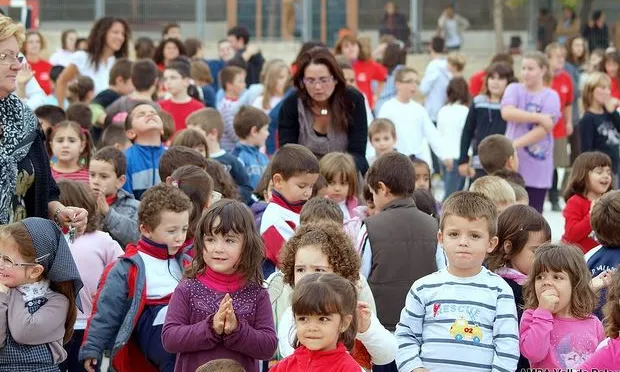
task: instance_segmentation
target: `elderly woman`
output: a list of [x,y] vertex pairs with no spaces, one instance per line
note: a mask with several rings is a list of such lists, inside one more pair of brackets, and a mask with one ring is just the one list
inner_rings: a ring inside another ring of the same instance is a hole
[[300,144],[308,148],[319,158],[330,152],[346,152],[353,156],[358,170],[364,175],[369,166],[365,157],[368,131],[364,96],[357,89],[347,86],[343,73],[333,55],[325,47],[315,47],[304,53],[297,63],[297,70],[293,78],[294,85],[298,91],[291,94],[283,101],[278,122],[278,133],[280,146],[290,143]]
[[79,230],[85,228],[87,220],[87,213],[84,209],[65,206],[58,202],[59,191],[52,177],[43,134],[39,128],[36,116],[15,94],[17,76],[22,68],[23,56],[18,52],[25,39],[23,27],[7,17],[0,15],[0,185],[0,224],[8,224],[29,217],[40,217],[52,219],[63,227],[70,226]]

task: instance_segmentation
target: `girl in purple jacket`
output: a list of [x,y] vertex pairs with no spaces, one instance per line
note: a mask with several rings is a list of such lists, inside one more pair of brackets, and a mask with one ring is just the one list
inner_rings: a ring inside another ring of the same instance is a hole
[[252,214],[241,202],[230,200],[220,200],[212,205],[199,220],[195,236],[195,257],[181,282],[172,296],[162,332],[163,347],[169,352],[177,354],[175,372],[193,372],[207,361],[217,359],[232,359],[241,363],[248,372],[259,372],[258,361],[271,359],[277,347],[277,340],[268,292],[262,286],[263,281],[261,267],[264,249],[262,240],[256,229]]

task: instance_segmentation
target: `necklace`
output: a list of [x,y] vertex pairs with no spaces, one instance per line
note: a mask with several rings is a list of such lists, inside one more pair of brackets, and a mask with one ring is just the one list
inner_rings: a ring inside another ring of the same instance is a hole
[[325,108],[324,108],[320,110],[320,114],[323,116],[326,116],[328,114],[328,110]]

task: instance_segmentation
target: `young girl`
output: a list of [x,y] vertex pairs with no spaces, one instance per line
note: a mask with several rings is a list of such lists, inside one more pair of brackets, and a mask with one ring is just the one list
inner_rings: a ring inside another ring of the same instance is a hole
[[615,50],[610,52],[606,52],[600,64],[599,70],[607,74],[611,81],[611,96],[617,99],[620,99],[620,52]]
[[234,199],[239,199],[239,193],[237,188],[231,176],[225,169],[222,164],[215,160],[211,159],[207,159],[207,164],[206,171],[211,177],[214,183],[214,191],[219,194],[219,198]]
[[52,176],[57,180],[63,178],[81,182],[89,183],[89,173],[88,169],[92,150],[91,145],[90,133],[76,122],[70,121],[62,121],[55,126],[47,137],[48,143],[48,149],[53,156],[58,160],[51,165]]
[[257,97],[253,104],[253,106],[262,110],[267,114],[283,99],[290,77],[290,71],[288,66],[280,59],[276,59],[266,63],[264,68],[265,70],[263,83],[264,87],[263,94]]
[[192,128],[186,128],[176,133],[173,138],[172,142],[172,146],[183,146],[191,148],[197,151],[204,156],[208,158],[208,145],[207,141],[205,137],[198,129]]
[[[437,128],[444,141],[454,163],[458,161],[460,154],[460,149],[461,137],[466,120],[468,116],[470,97],[467,83],[463,77],[456,77],[450,80],[447,90],[447,103],[439,110],[437,118]],[[458,169],[454,167],[450,170],[443,166],[444,180],[445,187],[444,200],[453,193],[464,188],[464,179],[458,174]]]
[[618,367],[618,363],[620,360],[620,270],[617,270],[612,277],[612,284],[608,289],[607,302],[603,310],[605,317],[604,321],[606,329],[607,343],[603,342],[597,349],[595,353],[591,355],[585,363],[581,364],[578,368],[587,371],[598,369],[602,371],[606,369],[611,370]]
[[64,204],[84,208],[88,213],[88,222],[84,234],[77,237],[70,247],[71,253],[83,281],[84,287],[78,294],[82,305],[82,311],[77,313],[77,317],[74,327],[73,337],[65,347],[67,358],[61,367],[61,371],[82,371],[83,364],[78,359],[79,350],[84,336],[84,331],[93,308],[93,298],[97,291],[97,287],[106,266],[113,262],[124,253],[118,243],[107,233],[100,231],[101,225],[101,217],[97,209],[97,200],[88,185],[70,180],[59,180],[58,185],[60,192],[60,202]]
[[[517,311],[518,319],[520,322],[523,312],[524,302],[523,298],[522,287],[525,283],[531,270],[535,252],[543,244],[551,240],[551,229],[544,217],[533,208],[525,205],[514,205],[503,211],[498,217],[498,244],[493,252],[488,255],[487,262],[487,268],[502,277],[513,290]],[[521,356],[517,368],[518,372],[523,368],[530,368],[527,359]]]
[[611,159],[603,153],[597,151],[583,153],[578,156],[573,164],[569,182],[564,196],[566,204],[563,214],[565,221],[565,230],[562,240],[567,243],[576,245],[585,253],[600,244],[595,240],[590,221],[590,214],[593,202],[597,200],[604,194],[613,189],[613,176]]
[[336,152],[332,152],[324,156],[320,161],[320,174],[325,177],[328,184],[327,189],[327,197],[338,203],[344,214],[344,219],[348,220],[355,217],[354,211],[358,204],[358,200],[357,196],[359,192],[358,173],[352,157],[348,154]]
[[86,76],[80,76],[68,86],[68,92],[69,94],[67,100],[71,103],[80,103],[89,104],[95,96],[95,83],[90,77]]
[[58,371],[57,365],[66,359],[67,354],[62,345],[71,340],[77,311],[76,296],[82,286],[80,275],[71,254],[67,241],[57,226],[50,220],[39,218],[27,218],[19,222],[0,227],[0,335],[0,364],[5,371]]
[[598,301],[597,297],[589,285],[591,277],[581,251],[574,247],[564,245],[546,244],[536,250],[529,277],[523,289],[525,308],[520,324],[520,348],[522,355],[529,360],[531,368],[556,368],[567,369],[576,368],[590,356],[604,337],[603,325],[592,313]]
[[[366,281],[359,273],[360,261],[351,241],[344,232],[342,226],[332,222],[322,222],[302,225],[293,237],[287,242],[281,253],[281,273],[278,279],[273,278],[270,283],[270,295],[274,309],[279,341],[279,352],[281,356],[286,357],[293,354],[295,326],[290,300],[291,288],[296,287],[303,277],[314,272],[334,273],[354,283],[360,299],[359,317],[360,321],[356,340],[362,344],[356,346],[355,358],[363,368],[369,369],[371,364],[384,365],[394,361],[396,349],[395,338],[381,325],[376,317],[376,311],[374,299]],[[285,285],[280,293],[272,290],[274,284],[282,281]],[[367,349],[367,354],[361,351]]]
[[620,114],[617,110],[620,104],[620,101],[610,96],[610,78],[606,75],[602,73],[593,73],[589,77],[584,86],[582,95],[583,105],[586,111],[580,121],[578,126],[581,139],[581,149],[583,152],[592,151],[600,151],[608,155],[612,161],[612,169],[616,174],[620,169]]
[[193,112],[205,108],[204,103],[193,97],[197,92],[197,88],[191,84],[190,69],[190,63],[180,60],[171,62],[166,65],[163,76],[163,81],[170,98],[159,102],[162,110],[167,111],[174,118],[175,128],[176,132],[186,128],[186,118]]
[[322,371],[327,370],[337,372],[359,371],[360,367],[352,356],[346,351],[352,349],[358,328],[357,304],[357,295],[354,285],[349,281],[335,274],[326,274],[316,273],[307,276],[299,282],[292,296],[292,309],[295,319],[296,334],[295,341],[297,345],[294,354],[285,359],[272,368],[271,372]]
[[197,226],[195,256],[183,279],[173,293],[162,332],[162,344],[168,352],[177,353],[175,372],[193,372],[207,360],[223,358],[233,359],[241,363],[247,372],[259,372],[258,360],[267,360],[272,357],[278,345],[267,291],[262,286],[261,264],[264,248],[263,242],[255,227],[251,213],[241,202],[230,200],[220,200],[212,205],[202,216]]
[[409,157],[413,165],[415,173],[415,189],[418,190],[418,189],[430,191],[432,192],[431,175],[430,166],[423,160],[412,155]]
[[501,102],[501,115],[507,122],[506,136],[514,141],[514,145],[518,152],[519,162],[518,172],[524,177],[531,207],[542,213],[547,190],[551,187],[553,172],[553,141],[550,133],[561,115],[559,98],[556,92],[545,86],[551,81],[551,70],[546,56],[540,52],[528,52],[523,56],[522,67],[523,83],[513,83],[507,87]]

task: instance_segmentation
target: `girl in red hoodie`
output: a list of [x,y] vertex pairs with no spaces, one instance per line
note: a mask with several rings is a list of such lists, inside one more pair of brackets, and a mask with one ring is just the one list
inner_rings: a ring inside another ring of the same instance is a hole
[[566,205],[563,212],[565,220],[565,230],[562,240],[567,243],[576,244],[586,253],[599,244],[595,241],[590,221],[590,214],[593,204],[604,194],[613,189],[613,174],[611,157],[601,152],[596,151],[582,153],[575,160],[572,167],[571,177],[565,193]]
[[323,372],[360,372],[361,368],[348,351],[353,348],[357,330],[357,292],[355,286],[349,281],[335,274],[327,274],[315,273],[304,277],[296,286],[292,296],[293,309],[297,333],[296,342],[297,346],[294,354],[286,358],[271,369],[272,372],[318,371]]

